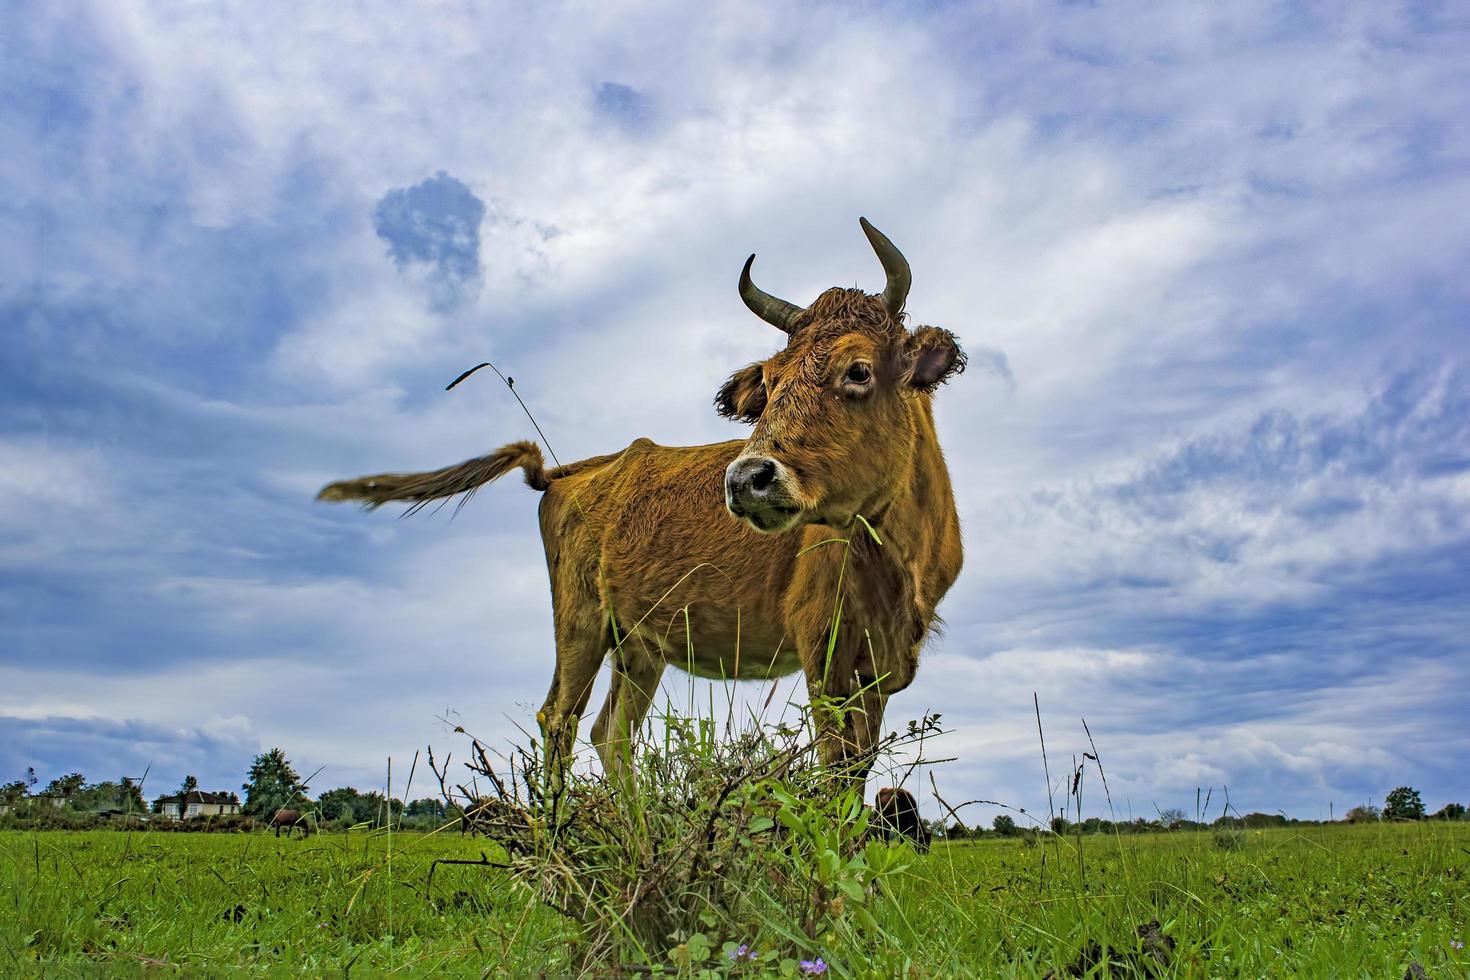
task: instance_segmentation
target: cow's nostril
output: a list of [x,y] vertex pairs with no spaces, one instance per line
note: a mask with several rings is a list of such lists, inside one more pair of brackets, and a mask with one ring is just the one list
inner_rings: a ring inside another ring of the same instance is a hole
[[732,462],[726,470],[726,490],[727,504],[733,510],[769,505],[772,496],[778,492],[782,466],[773,459],[762,457],[742,457]]

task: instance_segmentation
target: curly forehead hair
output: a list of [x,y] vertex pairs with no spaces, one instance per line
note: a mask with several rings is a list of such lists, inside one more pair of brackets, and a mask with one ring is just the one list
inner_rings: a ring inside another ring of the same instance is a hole
[[890,316],[880,296],[867,294],[860,289],[833,287],[825,291],[799,315],[794,324],[793,334],[797,335],[814,324],[822,324],[821,333],[849,332],[856,330],[877,335],[883,339],[892,340],[903,336],[906,313]]

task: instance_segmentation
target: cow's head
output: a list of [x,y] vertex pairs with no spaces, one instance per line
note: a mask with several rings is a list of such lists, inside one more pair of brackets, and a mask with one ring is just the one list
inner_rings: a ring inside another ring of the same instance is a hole
[[888,282],[880,297],[834,286],[804,309],[759,290],[749,277],[754,255],[747,260],[739,282],[742,299],[753,312],[790,336],[785,348],[770,358],[736,371],[716,395],[716,409],[726,417],[756,423],[744,450],[726,469],[726,505],[731,513],[762,532],[782,532],[800,524],[846,525],[858,512],[871,519],[891,500],[896,486],[910,470],[908,464],[927,420],[927,399],[937,386],[963,369],[965,358],[952,333],[933,327],[905,328],[903,308],[910,284],[909,264],[890,241],[863,218],[860,224],[884,266]]

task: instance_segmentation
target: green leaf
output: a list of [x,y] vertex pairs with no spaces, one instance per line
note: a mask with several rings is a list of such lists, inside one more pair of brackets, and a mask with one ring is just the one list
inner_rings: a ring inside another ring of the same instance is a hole
[[838,543],[847,544],[850,539],[838,537],[830,537],[810,545],[798,552],[797,556],[798,558],[810,551],[816,548],[829,544]]
[[857,520],[861,522],[864,527],[872,538],[879,546],[883,545],[881,538],[873,527],[864,516],[860,514],[855,514]]
[[805,832],[806,826],[801,817],[789,810],[783,808],[777,812],[777,816],[781,823],[794,832],[801,833]]
[[771,790],[772,796],[779,802],[788,807],[799,807],[801,802],[791,793],[783,787],[779,785],[772,785]]

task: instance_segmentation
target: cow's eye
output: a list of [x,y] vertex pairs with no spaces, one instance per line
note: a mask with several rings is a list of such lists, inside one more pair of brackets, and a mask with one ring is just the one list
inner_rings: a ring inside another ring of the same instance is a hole
[[872,376],[870,366],[863,362],[854,362],[847,370],[844,379],[846,383],[860,386],[868,384]]

